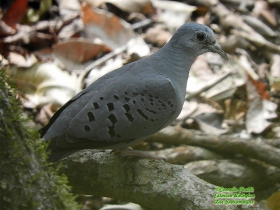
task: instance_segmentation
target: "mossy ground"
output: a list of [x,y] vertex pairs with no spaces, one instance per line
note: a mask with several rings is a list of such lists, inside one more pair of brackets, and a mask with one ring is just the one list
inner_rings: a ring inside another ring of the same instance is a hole
[[18,209],[79,209],[74,200],[75,198],[70,192],[66,176],[59,175],[57,167],[56,170],[51,164],[46,162],[47,155],[46,150],[47,144],[41,140],[37,131],[27,127],[26,123],[28,119],[23,118],[21,104],[16,95],[16,90],[13,84],[9,82],[3,67],[0,71],[0,203],[1,209],[7,209],[11,210]]

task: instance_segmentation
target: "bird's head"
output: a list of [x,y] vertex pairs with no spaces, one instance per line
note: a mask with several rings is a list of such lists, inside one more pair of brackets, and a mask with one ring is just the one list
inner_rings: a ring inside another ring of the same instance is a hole
[[218,53],[222,57],[227,60],[228,59],[226,54],[217,43],[216,40],[215,36],[213,32],[210,28],[205,25],[194,23],[186,23],[178,29],[172,38],[171,42],[175,40],[177,47],[179,43],[180,48],[187,50],[192,52],[194,56],[198,56],[199,55],[207,52],[211,52]]

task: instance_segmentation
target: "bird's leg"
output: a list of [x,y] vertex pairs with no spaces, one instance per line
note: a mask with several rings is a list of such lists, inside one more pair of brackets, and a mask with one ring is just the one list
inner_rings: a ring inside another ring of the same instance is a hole
[[127,148],[123,150],[118,150],[120,149],[114,150],[113,151],[112,149],[111,154],[116,154],[129,159],[132,158],[147,158],[157,160],[165,160],[165,158],[164,157],[160,157],[149,153],[137,150],[134,150],[130,147]]

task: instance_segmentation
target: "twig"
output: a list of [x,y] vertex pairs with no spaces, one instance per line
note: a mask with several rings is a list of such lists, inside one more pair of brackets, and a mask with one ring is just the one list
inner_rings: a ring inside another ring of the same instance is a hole
[[171,127],[173,126],[169,126],[152,136],[147,140],[153,141],[176,144],[185,144],[194,146],[198,146],[215,150],[224,153],[239,154],[262,161],[268,164],[280,167],[280,149],[275,148],[269,145],[262,141],[243,139],[233,137],[225,136],[217,136],[208,134],[204,134],[196,131],[191,131],[177,127],[177,128]]
[[197,91],[190,94],[187,94],[185,98],[187,100],[191,99],[203,92],[207,91],[208,90],[218,83],[223,80],[229,76],[230,76],[234,73],[232,72],[228,72],[224,74],[215,79],[216,80],[211,81],[211,83],[207,84],[202,88]]
[[131,26],[133,30],[138,30],[136,29],[142,28],[149,25],[153,22],[151,19],[145,19],[145,20],[132,24]]

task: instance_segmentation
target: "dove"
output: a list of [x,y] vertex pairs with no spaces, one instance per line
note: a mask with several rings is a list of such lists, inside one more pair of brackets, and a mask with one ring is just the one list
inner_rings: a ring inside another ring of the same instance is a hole
[[187,82],[190,68],[197,56],[207,52],[213,52],[219,54],[222,58],[227,59],[227,55],[220,47],[217,43],[213,31],[205,25],[190,22],[183,25],[177,30],[168,43],[155,53],[147,57],[126,65],[107,74],[99,78],[86,88],[73,97],[54,114],[47,125],[40,130],[41,136],[44,140],[49,142],[48,148],[50,151],[49,161],[57,161],[77,151],[84,149],[108,149],[124,151],[129,147],[145,139],[173,122],[181,112],[185,98]]

